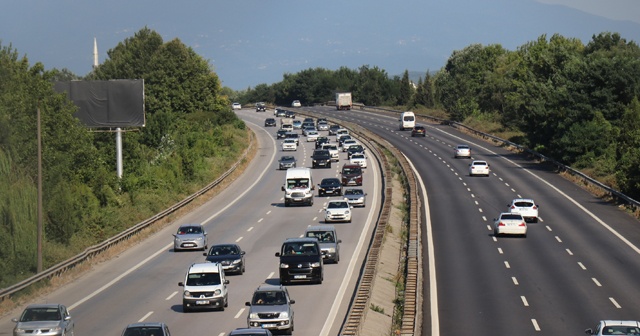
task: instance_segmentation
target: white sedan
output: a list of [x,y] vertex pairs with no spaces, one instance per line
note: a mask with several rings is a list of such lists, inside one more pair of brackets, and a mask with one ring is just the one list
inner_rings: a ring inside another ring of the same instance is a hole
[[538,214],[538,210],[539,206],[535,203],[533,199],[525,199],[519,198],[514,200],[508,205],[509,209],[509,212],[514,213],[518,213],[522,215],[525,220],[529,220],[533,222],[538,222],[539,217]]
[[232,109],[234,110],[238,110],[242,109],[242,105],[241,104],[236,102],[237,103],[233,103],[232,105]]
[[342,151],[345,152],[348,150],[350,146],[354,146],[359,144],[358,143],[355,139],[347,139],[342,142]]
[[526,238],[527,234],[527,225],[524,219],[521,214],[515,213],[501,213],[498,218],[494,219],[494,236],[497,237],[501,235],[520,235]]
[[485,176],[489,176],[490,172],[489,164],[485,161],[475,160],[469,164],[469,175],[472,176],[478,175]]
[[325,222],[351,222],[351,210],[352,206],[350,206],[346,199],[341,200],[335,200],[329,201],[326,207],[324,208],[325,212]]
[[361,166],[359,167],[366,168],[367,166],[367,160],[365,155],[361,153],[353,153],[351,156],[351,158],[349,160],[351,164],[357,164]]
[[462,157],[471,158],[471,150],[469,146],[467,145],[457,145],[455,148],[454,157],[457,158]]
[[297,144],[295,139],[285,139],[282,143],[282,151],[297,151]]

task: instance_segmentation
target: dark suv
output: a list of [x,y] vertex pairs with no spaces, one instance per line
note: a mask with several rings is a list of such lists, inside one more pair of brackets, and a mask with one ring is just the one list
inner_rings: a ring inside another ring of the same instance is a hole
[[316,238],[288,238],[282,245],[280,252],[275,253],[275,257],[279,257],[280,262],[279,271],[280,284],[285,285],[295,282],[308,282],[320,284],[323,282],[323,254]]
[[311,157],[312,161],[312,168],[324,167],[325,168],[331,168],[331,156],[328,150],[320,149],[316,149]]
[[363,171],[359,164],[344,164],[341,171],[342,179],[342,185],[346,186],[351,185],[361,186],[363,182]]
[[323,178],[318,186],[318,195],[321,196],[331,195],[335,195],[342,196],[342,188],[341,181],[337,178]]
[[245,305],[250,307],[247,322],[248,328],[262,328],[274,331],[281,331],[286,334],[291,335],[294,329],[294,312],[291,306],[296,301],[290,299],[288,291],[283,285],[276,285],[262,284],[254,291],[251,302],[246,302]]
[[412,137],[419,136],[425,137],[426,135],[426,130],[424,126],[415,126],[412,130],[411,135]]
[[265,103],[261,102],[260,102],[256,104],[256,112],[264,112],[266,111],[266,107]]

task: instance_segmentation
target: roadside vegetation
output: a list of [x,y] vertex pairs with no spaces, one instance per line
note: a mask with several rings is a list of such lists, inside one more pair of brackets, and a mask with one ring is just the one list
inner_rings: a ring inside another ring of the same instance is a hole
[[43,189],[43,220],[44,224],[43,265],[45,269],[150,217],[208,184],[231,166],[248,145],[249,138],[244,124],[232,111],[225,91],[208,63],[178,39],[166,42],[154,31],[144,28],[108,52],[109,58],[83,79],[91,80],[128,79],[144,79],[146,127],[127,129],[123,136],[123,179],[116,178],[115,134],[104,130],[89,130],[73,117],[76,108],[64,95],[53,92],[52,81],[80,79],[66,70],[45,71],[42,64],[29,65],[28,58],[20,56],[11,46],[0,45],[0,267],[0,288],[4,288],[36,273],[37,195],[37,135],[36,110],[40,108],[42,121]]
[[580,40],[556,35],[549,37],[544,35],[511,51],[498,44],[486,46],[475,44],[453,52],[443,68],[435,72],[428,71],[417,80],[409,78],[408,70],[401,76],[390,76],[381,68],[366,66],[355,69],[341,68],[334,71],[320,68],[304,70],[296,74],[285,74],[282,81],[271,85],[262,84],[239,93],[238,97],[242,102],[263,101],[286,106],[294,99],[302,100],[303,105],[324,104],[332,101],[336,91],[351,91],[355,101],[368,106],[385,106],[402,110],[409,110],[463,123],[474,128],[520,144],[583,172],[635,199],[640,199],[640,49],[636,42],[626,40],[616,33],[595,34],[585,46]]

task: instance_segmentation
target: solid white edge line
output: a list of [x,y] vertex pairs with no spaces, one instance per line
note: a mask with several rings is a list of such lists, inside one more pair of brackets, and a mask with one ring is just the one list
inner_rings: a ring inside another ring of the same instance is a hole
[[[435,253],[430,215],[429,201],[425,185],[421,177],[417,172],[412,162],[403,154],[414,172],[422,190],[423,203],[422,204],[424,210],[425,226],[427,238],[427,251],[429,267],[429,287],[431,323],[431,336],[440,336],[439,324],[438,303],[435,258]],[[421,258],[422,253],[417,253],[419,259]],[[418,244],[421,251],[422,249],[422,244]],[[422,264],[422,260],[418,261],[420,266]]]
[[[319,336],[328,336],[336,318],[341,303],[345,295],[349,283],[355,268],[358,257],[352,257],[346,272],[348,276],[344,278],[332,305],[332,307],[320,333]],[[354,256],[359,255],[363,252],[363,248],[365,241],[369,241],[370,237],[366,235],[372,223],[374,212],[370,210],[366,223],[354,252]],[[374,177],[374,189],[373,205],[368,209],[376,209],[378,200],[379,185],[378,169],[373,169]]]

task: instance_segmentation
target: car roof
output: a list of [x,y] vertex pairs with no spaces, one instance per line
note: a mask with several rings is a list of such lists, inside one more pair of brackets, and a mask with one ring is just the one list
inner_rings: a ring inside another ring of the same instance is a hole
[[229,333],[229,336],[238,335],[270,335],[270,331],[268,329],[258,328],[238,328],[236,329],[235,329]]
[[487,164],[487,162],[482,160],[476,160],[472,161],[472,164]]
[[63,305],[60,304],[31,304],[27,306],[26,309],[39,308],[58,308]]
[[255,291],[272,291],[283,290],[284,288],[284,286],[280,285],[262,284],[260,285],[259,285]]
[[535,203],[533,199],[519,198],[517,198],[512,200],[513,203],[518,202],[526,202]]
[[458,148],[469,148],[469,146],[467,145],[461,144],[456,146]]
[[219,271],[220,267],[221,266],[217,263],[211,262],[206,262],[202,263],[195,263],[191,265],[189,269],[189,273],[216,273]]
[[296,242],[300,243],[304,243],[315,242],[317,243],[317,239],[315,238],[309,238],[303,237],[305,238],[287,238],[285,241],[285,243],[296,243]]
[[627,320],[602,320],[601,323],[606,326],[618,325],[621,326],[635,326],[640,327],[640,323],[639,321]]
[[340,182],[340,179],[336,178],[324,178],[320,181],[322,182],[320,183],[330,181],[334,181],[338,180],[336,181]]
[[137,323],[134,323],[127,325],[125,329],[129,328],[138,327],[161,327],[165,326],[165,323],[161,322],[141,322]]
[[306,231],[334,231],[336,230],[334,225],[313,225],[307,227]]

